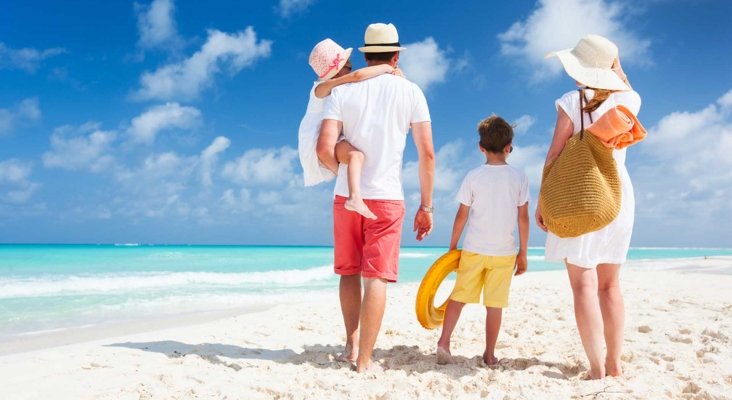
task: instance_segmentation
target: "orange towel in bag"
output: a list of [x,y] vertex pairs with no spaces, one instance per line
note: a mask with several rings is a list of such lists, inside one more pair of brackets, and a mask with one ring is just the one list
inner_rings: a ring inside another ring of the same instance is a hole
[[623,105],[619,105],[608,111],[590,126],[587,129],[599,139],[605,146],[617,149],[621,149],[629,146],[641,141],[646,137],[647,133],[645,129],[635,115]]

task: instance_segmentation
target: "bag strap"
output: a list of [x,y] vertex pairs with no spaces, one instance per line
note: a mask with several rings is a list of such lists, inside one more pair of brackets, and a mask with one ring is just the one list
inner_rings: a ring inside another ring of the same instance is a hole
[[[579,96],[580,100],[580,119],[581,125],[580,136],[580,140],[584,139],[583,138],[584,126],[584,117],[583,119],[584,108],[583,99],[585,103],[588,103],[584,90],[580,88],[578,91]],[[591,114],[591,111],[588,115],[590,119],[591,123],[593,123],[594,122]]]
[[580,119],[581,125],[580,136],[580,140],[584,139],[583,138],[584,128],[584,120],[583,116],[584,110],[583,111],[584,106],[583,101],[584,97],[584,93],[582,89],[578,89],[579,98],[580,102]]

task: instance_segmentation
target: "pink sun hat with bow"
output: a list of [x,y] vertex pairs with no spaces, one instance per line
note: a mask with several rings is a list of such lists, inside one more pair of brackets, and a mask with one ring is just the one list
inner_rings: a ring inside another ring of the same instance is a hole
[[347,62],[352,52],[352,48],[345,49],[329,38],[327,38],[318,43],[311,52],[309,58],[309,64],[317,75],[319,80],[328,80],[337,74]]

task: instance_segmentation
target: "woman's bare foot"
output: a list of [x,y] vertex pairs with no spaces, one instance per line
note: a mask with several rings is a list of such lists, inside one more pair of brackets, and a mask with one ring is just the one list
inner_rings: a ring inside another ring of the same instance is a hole
[[347,344],[345,347],[344,352],[336,357],[336,361],[353,363],[356,362],[358,355],[358,348]]
[[344,206],[347,210],[359,213],[366,218],[374,220],[378,218],[368,207],[361,198],[350,198],[345,202]]
[[451,354],[449,350],[444,348],[438,347],[436,351],[437,360],[437,364],[442,365],[451,364],[455,364],[456,362],[454,358]]
[[603,379],[605,376],[605,371],[597,370],[591,370],[587,372],[586,372],[584,376],[583,375],[582,380],[596,380]]
[[605,365],[606,375],[607,376],[617,377],[622,376],[623,373],[622,368],[619,361],[615,362],[607,361]]
[[482,358],[483,358],[484,363],[488,366],[493,366],[498,364],[498,358],[493,355],[487,354],[489,353],[484,353]]

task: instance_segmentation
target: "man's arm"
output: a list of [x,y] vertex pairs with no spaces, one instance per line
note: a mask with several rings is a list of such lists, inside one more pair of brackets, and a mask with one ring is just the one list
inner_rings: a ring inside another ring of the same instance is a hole
[[335,174],[338,174],[338,162],[335,155],[335,147],[337,139],[342,127],[342,123],[343,122],[331,119],[324,119],[322,122],[320,132],[317,143],[316,150],[318,158],[323,165]]
[[418,233],[416,237],[419,242],[432,231],[433,224],[432,211],[426,211],[423,206],[431,208],[433,206],[432,201],[433,188],[434,184],[435,158],[432,136],[431,121],[411,123],[411,128],[418,155],[419,174],[421,197],[421,204],[415,215],[414,222],[414,231]]

